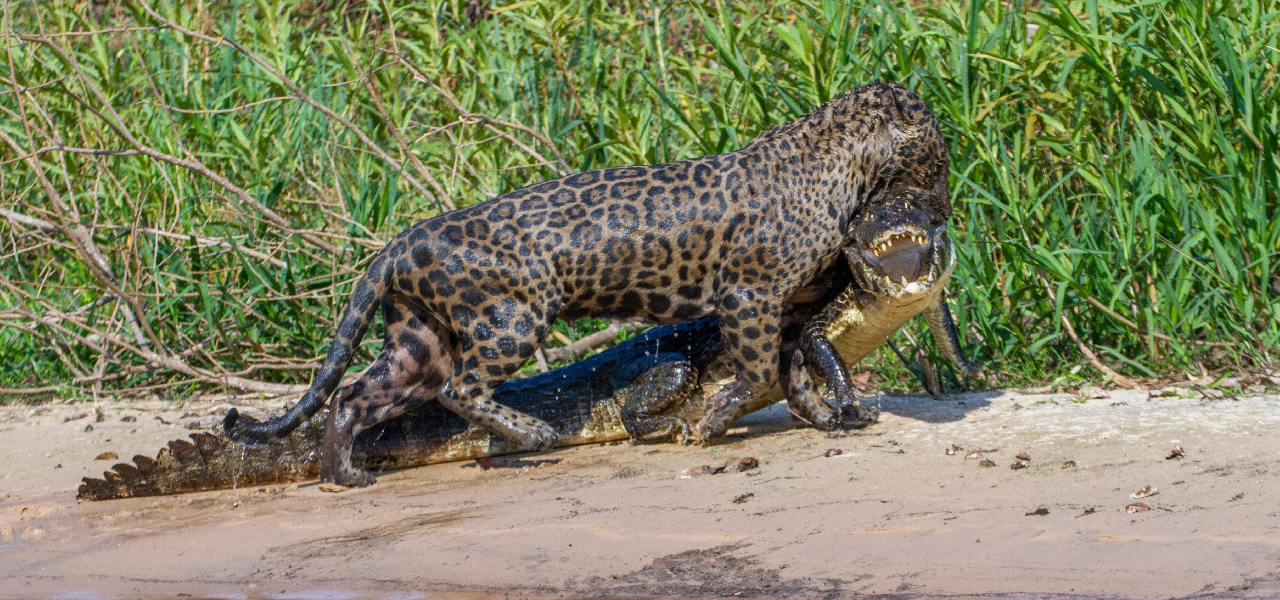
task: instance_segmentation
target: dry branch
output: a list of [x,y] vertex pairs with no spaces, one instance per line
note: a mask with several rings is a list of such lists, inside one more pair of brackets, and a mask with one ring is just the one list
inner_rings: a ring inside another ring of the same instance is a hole
[[[1061,315],[1061,320],[1066,331],[1082,353],[1096,369],[1100,371],[1118,385],[1130,389],[1138,387],[1137,383],[1113,370],[1100,360],[1083,342],[1076,332],[1065,311]],[[1057,304],[1057,297],[1043,272],[1037,272],[1053,304]]]
[[[143,1],[141,7],[155,19],[183,35],[230,48],[248,58],[276,78],[292,92],[295,98],[306,103],[348,129],[373,153],[396,169],[404,171],[401,163],[393,158],[365,133],[352,122],[310,96],[296,83],[260,56],[235,42],[220,36],[215,38],[186,28],[165,18]],[[421,193],[449,210],[456,208],[444,187],[424,170],[425,178],[434,190],[434,194],[414,177],[406,172],[402,172],[402,176]]]
[[[159,151],[142,143],[123,125],[124,120],[115,110],[108,99],[83,72],[74,56],[66,52],[51,40],[42,36],[18,35],[20,39],[43,44],[64,60],[77,76],[84,87],[92,93],[101,106],[101,111],[82,97],[63,86],[64,93],[98,117],[119,136],[141,153],[153,159],[196,172],[225,189],[266,217],[273,225],[287,232],[296,234],[316,247],[331,254],[338,254],[338,249],[309,232],[294,229],[283,217],[263,204],[246,191],[198,161],[179,158]],[[106,111],[112,118],[102,112]],[[21,153],[20,148],[14,148]]]
[[549,362],[558,362],[575,359],[591,349],[616,340],[618,335],[622,331],[634,332],[648,325],[644,323],[634,322],[622,323],[614,322],[604,329],[583,337],[568,345],[558,348],[543,349],[545,359]]

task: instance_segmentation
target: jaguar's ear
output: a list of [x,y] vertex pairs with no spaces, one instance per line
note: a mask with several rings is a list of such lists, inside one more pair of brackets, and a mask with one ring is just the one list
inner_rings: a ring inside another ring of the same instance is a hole
[[906,107],[902,105],[902,99],[903,95],[897,92],[907,90],[901,84],[889,83],[882,86],[880,90],[881,103],[886,108],[886,112],[901,125],[905,126],[911,124],[911,119],[910,114]]

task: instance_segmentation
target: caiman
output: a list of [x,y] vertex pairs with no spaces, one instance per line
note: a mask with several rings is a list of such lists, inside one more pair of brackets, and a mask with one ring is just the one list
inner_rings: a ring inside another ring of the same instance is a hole
[[[943,355],[967,374],[977,374],[982,368],[964,359],[945,300],[945,286],[955,265],[955,254],[944,220],[918,199],[925,193],[909,188],[889,191],[857,215],[849,227],[854,239],[844,250],[854,281],[803,327],[801,346],[805,360],[793,363],[793,370],[807,367],[827,382],[828,393],[858,427],[874,422],[879,412],[850,401],[853,386],[845,366],[862,360],[914,316],[923,313]],[[688,439],[691,425],[701,425],[707,410],[705,400],[730,379],[732,371],[721,363],[718,317],[708,316],[676,324],[655,327],[596,355],[560,369],[503,384],[495,394],[502,403],[551,423],[558,433],[561,446],[620,440]],[[282,441],[249,446],[230,441],[219,433],[192,433],[192,442],[174,440],[154,458],[135,456],[133,465],[118,463],[100,479],[84,478],[77,498],[96,500],[298,482],[317,478],[328,411],[320,411]],[[359,434],[353,447],[353,462],[378,471],[522,452],[524,448],[471,424],[434,401]],[[830,423],[833,410],[820,395],[797,415],[810,423]],[[783,398],[783,390],[776,388],[740,413],[757,409]],[[792,381],[810,381],[800,373],[793,373]]]

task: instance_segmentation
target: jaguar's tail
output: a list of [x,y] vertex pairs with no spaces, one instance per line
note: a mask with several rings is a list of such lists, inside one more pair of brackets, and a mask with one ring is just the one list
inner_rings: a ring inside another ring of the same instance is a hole
[[326,401],[333,393],[342,379],[386,292],[386,283],[389,278],[378,268],[381,261],[375,261],[374,265],[360,280],[339,323],[336,334],[323,364],[303,397],[283,415],[262,422],[240,417],[234,408],[227,412],[223,425],[224,433],[231,439],[250,444],[262,443],[283,438],[321,409]]

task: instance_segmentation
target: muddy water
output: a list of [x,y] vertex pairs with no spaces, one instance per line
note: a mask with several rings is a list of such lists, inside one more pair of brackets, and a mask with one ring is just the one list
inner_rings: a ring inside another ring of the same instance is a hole
[[[872,398],[884,411],[881,424],[842,438],[793,427],[784,409],[771,409],[718,447],[604,445],[499,459],[490,470],[469,461],[382,474],[373,488],[334,494],[310,484],[78,504],[73,492],[81,476],[99,474],[114,461],[94,461],[101,452],[153,454],[164,442],[216,421],[217,404],[103,406],[101,420],[91,407],[0,408],[0,597],[476,598],[689,597],[1280,598],[1280,398],[1271,395],[1219,401],[1184,392],[1187,397],[1152,397],[1145,392],[1112,392],[1109,398],[975,394],[950,404],[919,397]],[[687,468],[733,464],[745,455],[759,459],[759,469],[680,478]],[[1019,451],[1031,456],[1027,468],[1010,469]],[[1165,459],[1175,444],[1185,451],[1181,458]],[[1148,485],[1155,495],[1129,498]]]

